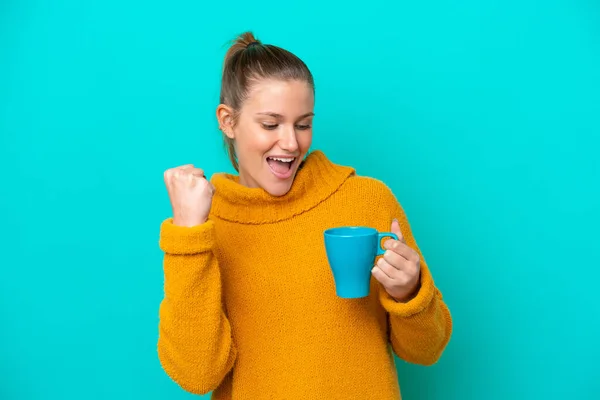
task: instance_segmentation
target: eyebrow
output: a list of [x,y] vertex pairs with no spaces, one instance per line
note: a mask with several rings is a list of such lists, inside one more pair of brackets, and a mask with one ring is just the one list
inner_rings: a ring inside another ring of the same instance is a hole
[[[256,114],[261,115],[266,115],[281,119],[283,119],[283,117],[281,114],[270,112],[261,112]],[[302,119],[310,116],[314,116],[315,115],[314,112],[309,112],[299,117],[298,119]]]

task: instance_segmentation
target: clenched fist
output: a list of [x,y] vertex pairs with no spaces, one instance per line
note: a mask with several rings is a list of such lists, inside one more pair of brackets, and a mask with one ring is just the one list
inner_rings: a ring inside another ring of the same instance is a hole
[[207,221],[211,209],[212,199],[215,190],[213,185],[207,180],[202,169],[196,168],[191,164],[181,166],[164,171],[164,178],[171,204],[173,213],[173,223],[176,225],[190,227],[202,224]]

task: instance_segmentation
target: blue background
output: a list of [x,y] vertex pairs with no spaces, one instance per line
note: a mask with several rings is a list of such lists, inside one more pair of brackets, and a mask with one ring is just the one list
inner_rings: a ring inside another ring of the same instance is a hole
[[3,212],[0,233],[0,399],[193,399],[169,379],[161,369],[156,352],[158,309],[162,296],[162,255],[158,247],[159,223],[171,213],[162,174],[166,168],[192,162],[211,173],[231,170],[215,120],[221,65],[228,41],[244,30],[253,29],[260,40],[290,49],[306,61],[315,75],[317,91],[314,148],[324,150],[334,162],[354,166],[360,174],[381,178],[394,190],[406,210],[418,242],[451,309],[455,324],[453,337],[439,364],[428,368],[397,362],[404,399],[600,399],[598,278],[600,263],[598,254],[600,95],[600,4],[589,0],[507,0],[335,3],[309,0],[300,2],[247,2],[147,1],[3,0],[0,4],[0,208]]

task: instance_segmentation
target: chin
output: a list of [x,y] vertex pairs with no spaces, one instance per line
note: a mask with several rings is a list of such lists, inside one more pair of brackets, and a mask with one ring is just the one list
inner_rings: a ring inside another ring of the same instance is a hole
[[265,191],[271,195],[277,197],[283,196],[287,194],[290,190],[292,185],[293,180],[292,179],[289,183],[287,182],[283,182],[276,184],[267,184],[263,186],[262,186]]
[[262,180],[260,185],[266,192],[273,196],[278,197],[286,195],[290,191],[298,171],[298,167],[304,157],[297,156],[291,165],[288,173],[278,173],[271,169],[266,159],[264,165],[266,166],[265,170],[261,171],[264,174],[261,176]]

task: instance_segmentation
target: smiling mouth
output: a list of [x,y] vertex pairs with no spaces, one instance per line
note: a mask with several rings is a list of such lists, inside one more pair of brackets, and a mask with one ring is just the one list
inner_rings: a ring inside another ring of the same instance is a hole
[[276,177],[280,178],[285,179],[290,177],[293,169],[292,168],[297,158],[298,157],[267,157],[267,162],[271,171]]

